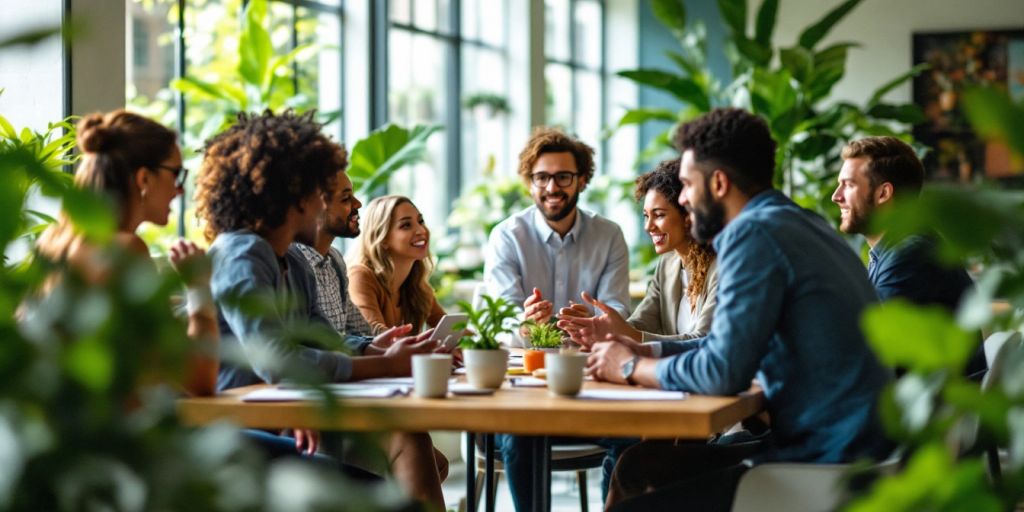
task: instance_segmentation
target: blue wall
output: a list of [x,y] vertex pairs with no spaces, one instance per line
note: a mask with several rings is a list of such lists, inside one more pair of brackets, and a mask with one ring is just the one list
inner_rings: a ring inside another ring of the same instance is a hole
[[[679,51],[681,46],[672,33],[654,17],[649,0],[639,0],[638,5],[639,11],[639,51],[638,62],[640,68],[652,68],[678,72],[678,68],[665,54],[666,50]],[[724,41],[726,30],[717,8],[717,3],[710,0],[686,0],[688,25],[697,20],[702,20],[707,30],[708,42],[708,64],[714,76],[724,83],[731,79],[729,65],[724,53]],[[639,106],[654,108],[665,108],[676,110],[680,108],[681,102],[667,93],[642,86],[639,90]],[[641,150],[659,133],[670,124],[662,122],[648,122],[639,127],[639,146]]]

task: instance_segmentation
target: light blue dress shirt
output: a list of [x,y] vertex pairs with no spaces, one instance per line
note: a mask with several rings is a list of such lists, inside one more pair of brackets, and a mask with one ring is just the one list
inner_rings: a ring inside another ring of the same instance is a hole
[[627,318],[629,313],[628,251],[621,229],[612,221],[577,208],[576,222],[563,239],[552,229],[536,206],[532,206],[499,223],[491,232],[485,256],[484,278],[488,294],[494,297],[502,297],[520,307],[535,286],[545,299],[552,301],[556,315],[559,308],[568,306],[570,301],[581,302],[580,293],[584,291],[600,299]]

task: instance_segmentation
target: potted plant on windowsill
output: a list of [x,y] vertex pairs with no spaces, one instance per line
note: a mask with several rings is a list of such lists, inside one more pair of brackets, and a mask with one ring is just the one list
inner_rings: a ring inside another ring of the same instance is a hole
[[529,321],[525,323],[527,330],[529,345],[523,356],[524,371],[531,372],[545,367],[545,352],[558,353],[558,349],[562,346],[562,331],[551,323],[540,323]]
[[516,317],[517,310],[515,305],[501,298],[493,298],[484,294],[481,298],[484,307],[477,309],[464,300],[457,303],[469,318],[466,325],[457,328],[467,328],[474,332],[474,336],[462,338],[459,345],[463,352],[468,381],[473,387],[496,389],[501,387],[507,370],[509,352],[502,348],[497,338],[502,334],[512,332],[512,327],[507,324]]

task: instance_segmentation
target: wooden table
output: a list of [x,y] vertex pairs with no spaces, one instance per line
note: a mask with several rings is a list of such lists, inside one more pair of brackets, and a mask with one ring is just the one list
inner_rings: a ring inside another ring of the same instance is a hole
[[[305,428],[327,431],[396,431],[419,432],[434,430],[467,431],[469,438],[468,464],[475,460],[474,433],[486,433],[487,481],[492,477],[492,433],[502,433],[543,436],[542,451],[535,474],[544,479],[533,482],[540,510],[549,510],[549,451],[548,436],[676,438],[704,439],[760,412],[764,406],[764,394],[756,388],[733,398],[692,395],[680,401],[594,401],[550,396],[545,388],[514,388],[507,383],[493,396],[451,396],[446,399],[425,399],[414,397],[382,399],[345,399],[336,414],[327,414],[322,404],[309,402],[244,403],[239,396],[263,386],[240,388],[212,398],[186,398],[178,401],[178,413],[184,424],[201,425],[221,420],[228,420],[245,427],[270,429]],[[470,466],[467,472],[467,499],[472,506],[475,496],[475,474]],[[585,389],[626,388],[618,385],[587,381]]]

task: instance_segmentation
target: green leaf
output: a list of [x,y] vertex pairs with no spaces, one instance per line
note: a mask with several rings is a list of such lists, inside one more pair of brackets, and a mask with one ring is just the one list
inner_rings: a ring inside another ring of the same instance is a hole
[[953,320],[950,314],[939,306],[919,307],[900,299],[893,299],[880,305],[871,307],[863,314],[861,323],[870,345],[883,363],[891,367],[899,367],[920,374],[946,370],[951,374],[960,374],[969,358],[976,349],[977,337],[961,329]]
[[734,37],[745,37],[747,10],[747,5],[746,0],[717,0],[719,10],[726,25],[730,30]]
[[815,68],[808,79],[805,83],[808,97],[810,103],[814,103],[828,96],[833,88],[843,77],[845,73],[845,65],[843,66],[831,66],[819,68]]
[[809,50],[813,50],[814,46],[818,44],[839,21],[843,18],[855,7],[859,4],[861,0],[847,0],[824,16],[821,20],[804,30],[799,37],[799,45]]
[[920,107],[913,104],[909,104],[895,105],[883,103],[877,103],[868,110],[867,114],[872,117],[880,119],[887,119],[909,124],[916,124],[924,121],[925,117]]
[[4,117],[0,115],[0,136],[3,136],[5,138],[12,139],[16,137],[16,131],[8,120]]
[[754,40],[759,44],[765,47],[770,47],[772,35],[776,24],[778,7],[778,0],[763,0],[761,5],[758,11],[755,28],[755,35]]
[[357,142],[350,156],[349,175],[356,190],[365,195],[382,185],[398,169],[421,161],[426,155],[426,140],[434,133],[442,128],[438,125],[418,125],[409,130],[393,124],[389,124],[374,131],[366,138]]
[[1024,102],[1014,103],[1006,93],[989,87],[977,87],[968,89],[965,93],[963,99],[963,106],[969,120],[972,125],[982,137],[997,140],[1006,144],[1019,158],[1024,158]]
[[660,121],[677,122],[678,120],[677,113],[668,109],[650,108],[638,108],[627,111],[619,120],[618,125],[620,127],[633,124],[641,124],[650,121],[656,120]]
[[251,0],[245,8],[243,28],[239,41],[239,59],[238,72],[247,84],[259,87],[266,82],[267,71],[273,50],[271,39],[268,31],[264,26],[266,15],[266,0]]
[[764,46],[754,41],[741,36],[736,36],[732,42],[742,56],[746,58],[756,65],[762,67],[766,67],[770,64],[773,53],[771,46]]
[[676,52],[666,50],[665,55],[675,62],[681,71],[693,78],[695,78],[699,75],[703,74],[703,68],[692,59]]
[[870,98],[867,104],[869,108],[879,103],[884,95],[909,80],[931,67],[929,63],[921,63],[913,67],[907,72],[895,78],[883,85],[874,92]]
[[648,69],[638,69],[617,72],[618,75],[644,85],[663,90],[702,111],[710,111],[710,100],[705,90],[693,80],[660,70]]
[[232,97],[227,94],[217,85],[187,76],[182,78],[172,80],[170,86],[174,89],[188,96],[218,100],[229,101],[235,101]]
[[655,17],[664,25],[670,29],[677,38],[681,38],[685,36],[686,30],[686,22],[687,14],[684,0],[652,0],[651,5],[652,11]]
[[807,81],[813,68],[813,57],[809,51],[799,46],[788,48],[780,49],[780,60],[784,68],[786,68],[797,81],[803,83]]
[[114,372],[114,355],[102,341],[94,338],[79,339],[68,347],[65,356],[65,363],[68,373],[86,387],[95,392],[101,393],[108,390],[113,380]]
[[763,115],[769,119],[775,119],[785,114],[796,106],[797,98],[797,92],[791,82],[791,76],[787,70],[771,71],[761,68],[755,68],[752,73],[750,85],[751,103],[754,111]]
[[1004,508],[989,487],[984,465],[979,458],[967,459],[956,463],[941,442],[933,442],[914,452],[906,468],[898,474],[883,477],[877,481],[868,495],[859,497],[844,509],[850,512],[939,510],[943,511],[968,510],[982,512],[997,512]]

